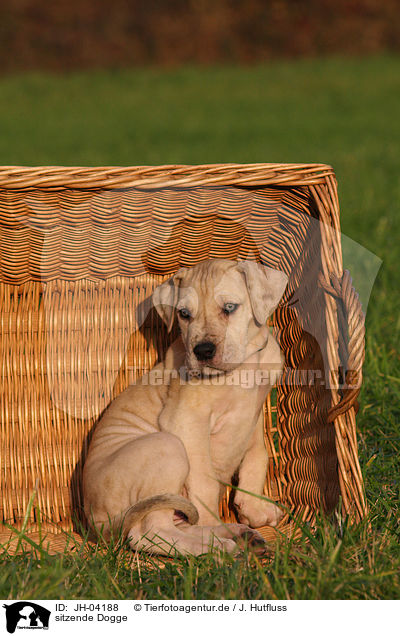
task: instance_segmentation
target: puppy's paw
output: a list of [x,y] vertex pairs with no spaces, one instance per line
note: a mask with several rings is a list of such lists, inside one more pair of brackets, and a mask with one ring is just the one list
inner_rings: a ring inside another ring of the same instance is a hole
[[268,552],[268,544],[260,534],[256,531],[250,528],[248,528],[242,532],[242,533],[236,540],[238,546],[242,549],[246,548],[250,551],[254,553],[258,556],[265,556]]
[[274,504],[254,496],[245,494],[238,491],[234,501],[239,521],[253,528],[267,525],[276,527],[283,516],[283,513],[278,506]]

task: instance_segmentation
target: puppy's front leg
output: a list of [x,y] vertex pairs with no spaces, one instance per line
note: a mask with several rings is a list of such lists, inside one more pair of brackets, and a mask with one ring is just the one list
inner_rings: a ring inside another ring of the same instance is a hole
[[238,487],[243,490],[254,494],[250,495],[237,489],[234,499],[234,503],[238,516],[240,522],[247,524],[253,528],[267,525],[276,526],[283,514],[279,508],[274,504],[258,497],[263,494],[263,490],[266,477],[268,458],[264,440],[264,423],[263,412],[261,411],[252,437],[248,448],[244,456],[239,469],[239,482]]
[[191,386],[183,386],[179,392],[179,396],[175,395],[168,399],[159,418],[159,423],[161,430],[172,433],[181,439],[186,450],[189,462],[189,473],[185,484],[189,500],[197,507],[199,514],[199,525],[215,525],[219,519],[218,507],[220,492],[220,486],[212,466],[210,451],[210,409],[202,391],[198,392],[191,391]]

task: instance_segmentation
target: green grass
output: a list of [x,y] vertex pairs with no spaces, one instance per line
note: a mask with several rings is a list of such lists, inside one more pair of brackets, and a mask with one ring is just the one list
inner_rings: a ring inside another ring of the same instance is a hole
[[76,545],[76,550],[57,555],[47,554],[45,544],[38,545],[36,553],[27,552],[16,557],[3,556],[0,577],[0,597],[14,599],[94,599],[219,599],[390,599],[397,596],[399,574],[398,563],[398,545],[389,519],[385,528],[369,530],[366,521],[355,528],[342,521],[335,525],[319,517],[316,531],[311,532],[306,525],[301,526],[303,536],[293,544],[285,541],[278,545],[268,558],[262,558],[246,551],[236,557],[211,553],[199,557],[159,558],[144,554],[139,559],[119,542],[109,545]]
[[80,553],[55,556],[43,554],[40,563],[34,555],[3,556],[0,577],[1,598],[301,598],[386,599],[399,597],[400,536],[399,529],[399,432],[400,404],[399,341],[400,320],[398,285],[399,276],[400,124],[398,109],[400,94],[400,57],[383,57],[361,60],[334,59],[277,63],[253,68],[184,69],[165,72],[153,70],[77,73],[66,76],[33,74],[0,78],[0,164],[49,165],[118,165],[227,162],[324,162],[333,165],[338,175],[342,232],[383,260],[368,306],[365,372],[358,423],[360,457],[370,509],[371,529],[340,524],[334,527],[321,520],[316,535],[307,542],[308,528],[303,528],[303,539],[294,546],[280,545],[271,561],[259,561],[252,555],[223,560],[210,556],[169,561],[160,571],[159,561],[149,558],[139,566],[114,546],[103,556],[93,550],[83,558]]

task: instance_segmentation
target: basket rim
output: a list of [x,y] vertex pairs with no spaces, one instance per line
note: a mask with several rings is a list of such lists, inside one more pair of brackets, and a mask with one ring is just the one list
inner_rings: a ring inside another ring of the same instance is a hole
[[213,186],[235,185],[240,186],[309,186],[323,184],[330,178],[335,179],[335,173],[331,165],[315,163],[219,163],[215,164],[170,164],[151,166],[101,166],[95,167],[73,166],[0,166],[0,189],[49,188],[102,188],[109,189],[125,187],[148,188],[174,187]]

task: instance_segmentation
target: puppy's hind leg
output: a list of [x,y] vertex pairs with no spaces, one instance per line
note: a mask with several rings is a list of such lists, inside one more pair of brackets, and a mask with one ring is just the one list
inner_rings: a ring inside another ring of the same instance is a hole
[[[129,537],[131,549],[140,549],[159,554],[201,554],[208,551],[208,542],[200,536],[193,536],[174,525],[174,512],[177,510],[185,514],[190,524],[197,523],[198,513],[194,505],[182,495],[189,472],[189,462],[185,448],[181,440],[173,434],[165,432],[156,432],[131,440],[105,460],[99,461],[95,458],[89,466],[87,464],[85,510],[89,523],[107,538],[110,533]],[[231,551],[236,548],[233,541],[222,539],[223,549]]]
[[230,538],[222,538],[210,533],[208,529],[197,526],[192,527],[198,531],[192,534],[189,529],[181,529],[176,526],[167,511],[156,511],[147,513],[139,531],[137,526],[130,529],[127,536],[131,539],[131,548],[139,550],[144,550],[149,553],[176,556],[177,554],[198,556],[207,552],[212,547],[229,553],[238,552],[238,547],[235,541]]
[[[209,549],[208,541],[203,541],[199,535],[193,536],[177,527],[174,521],[174,511],[178,510],[186,514],[190,523],[197,523],[198,513],[193,504],[181,496],[190,468],[186,451],[180,439],[172,434],[161,432],[136,441],[142,443],[136,446],[135,451],[140,451],[141,460],[146,468],[141,474],[140,480],[133,483],[130,498],[132,506],[126,513],[123,525],[129,539],[132,549],[140,549],[151,553],[168,555],[185,554],[201,555]],[[228,539],[222,539],[218,547],[230,552],[237,550],[236,543]]]

